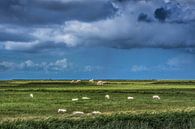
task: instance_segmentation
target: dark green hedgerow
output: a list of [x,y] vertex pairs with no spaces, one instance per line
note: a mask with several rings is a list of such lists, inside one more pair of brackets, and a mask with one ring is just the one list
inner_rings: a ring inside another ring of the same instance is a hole
[[146,114],[148,113],[136,115],[130,114],[119,114],[107,116],[106,115],[102,116],[98,116],[94,118],[90,117],[79,118],[75,119],[76,118],[62,119],[58,119],[36,120],[20,120],[9,122],[4,122],[0,124],[0,129],[193,129],[194,127],[194,122],[195,122],[193,118],[195,117],[194,113],[179,112],[175,113],[170,113],[150,114]]

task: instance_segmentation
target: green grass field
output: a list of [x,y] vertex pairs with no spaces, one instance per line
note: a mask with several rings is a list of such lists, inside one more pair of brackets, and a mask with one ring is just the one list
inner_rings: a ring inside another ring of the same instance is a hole
[[[170,129],[174,128],[181,129],[195,128],[194,124],[195,120],[194,118],[195,114],[195,81],[120,81],[107,81],[108,83],[102,86],[98,86],[87,81],[83,81],[78,84],[71,84],[70,81],[27,81],[18,80],[14,81],[0,81],[0,128],[4,129],[9,128],[9,129],[20,128],[38,128],[42,129],[59,128],[70,128],[74,129],[87,128],[89,127],[93,129],[114,128],[129,129],[143,128],[150,129],[155,128],[164,129],[162,128]],[[84,115],[80,116],[71,115],[73,111],[81,111],[85,113]],[[89,113],[93,111],[99,111],[103,114],[95,116]],[[62,114],[56,111],[60,108],[67,109],[67,112]],[[152,99],[152,95],[159,95],[161,99],[157,100]],[[92,98],[89,100],[81,100],[85,96]],[[133,96],[135,100],[128,100],[127,96]],[[74,102],[70,99],[79,97],[79,100]],[[110,100],[104,98],[106,94],[110,95]],[[34,96],[32,99],[30,96],[31,92]],[[49,126],[48,123],[54,123]]]

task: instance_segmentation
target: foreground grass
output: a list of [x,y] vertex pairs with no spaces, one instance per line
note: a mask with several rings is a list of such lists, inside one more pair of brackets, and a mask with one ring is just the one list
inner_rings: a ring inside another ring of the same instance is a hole
[[[21,129],[25,128],[40,129],[52,129],[56,128],[63,129],[67,128],[74,129],[80,129],[84,128],[99,129],[115,128],[128,129],[130,128],[135,129],[141,128],[146,129],[177,129],[186,129],[195,128],[193,124],[195,122],[194,118],[195,106],[195,81],[109,81],[109,83],[103,86],[97,86],[86,81],[79,84],[70,84],[69,81],[2,81],[0,84],[0,129]],[[72,116],[72,111],[84,111],[86,115],[77,117]],[[93,111],[102,111],[102,116],[93,116],[89,114]],[[58,114],[57,111],[59,108],[63,108],[67,109],[67,113],[62,114]],[[152,96],[158,94],[162,100],[153,100]],[[106,100],[104,96],[110,94],[111,100]],[[135,100],[127,100],[127,96],[133,96]],[[79,98],[78,102],[72,102],[71,98]],[[90,100],[81,100],[85,96],[90,97]],[[28,96],[32,93],[34,94],[34,99]]]
[[175,113],[171,113],[147,114],[148,113],[143,114],[139,114],[135,115],[131,114],[120,114],[104,115],[93,117],[83,117],[75,118],[54,119],[54,118],[42,120],[19,120],[10,122],[10,121],[5,122],[1,124],[0,125],[0,129],[190,129],[195,127],[193,118],[194,117],[194,113],[184,112],[173,112]]

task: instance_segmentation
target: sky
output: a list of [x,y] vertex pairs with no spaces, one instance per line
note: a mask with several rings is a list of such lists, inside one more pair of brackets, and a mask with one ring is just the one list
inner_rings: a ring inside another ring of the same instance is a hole
[[109,79],[195,79],[195,0],[0,0],[0,80],[17,79]]

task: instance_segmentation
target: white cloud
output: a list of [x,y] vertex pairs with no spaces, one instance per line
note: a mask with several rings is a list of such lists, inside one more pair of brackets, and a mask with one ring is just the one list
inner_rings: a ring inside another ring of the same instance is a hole
[[70,68],[72,64],[68,59],[64,58],[65,59],[61,59],[54,61],[56,62],[42,62],[36,63],[30,60],[27,60],[23,62],[17,63],[4,61],[0,62],[0,69],[1,71],[12,70],[38,70],[53,71],[51,70],[57,71],[61,71],[68,70],[68,68]]
[[58,70],[66,70],[70,65],[69,61],[65,58],[64,59],[58,60],[55,62],[53,62],[49,63],[47,67],[49,68],[47,69]]
[[30,49],[34,48],[38,45],[39,45],[40,42],[36,41],[30,42],[18,42],[12,41],[9,41],[5,42],[4,46],[6,50],[17,50],[21,51],[32,50]]
[[187,67],[191,66],[194,62],[195,64],[195,60],[193,56],[186,56],[180,55],[182,56],[179,56],[172,58],[167,61],[167,65],[171,66],[172,67]]
[[6,61],[0,61],[0,71],[3,71],[13,69],[16,67],[14,63]]
[[47,62],[45,61],[39,62],[35,62],[31,60],[27,60],[22,62],[15,63],[17,62],[1,61],[0,62],[0,71],[16,70],[23,71],[46,71],[44,72],[53,71],[59,71],[61,72],[66,71],[79,72],[95,72],[99,71],[103,69],[104,68],[100,66],[96,66],[88,65],[82,66],[74,64],[67,59],[68,58],[64,58],[54,61]]
[[181,68],[174,66],[175,67],[166,64],[162,64],[162,65],[151,66],[139,65],[134,65],[131,67],[131,71],[134,72],[143,72],[158,71],[176,71],[181,70]]
[[138,65],[134,65],[131,67],[131,71],[133,72],[137,72],[152,71],[177,71],[191,69],[195,68],[192,66],[195,64],[195,60],[193,56],[191,55],[178,55],[180,56],[173,57],[169,59],[163,64],[152,66]]
[[147,67],[142,65],[134,65],[131,67],[131,71],[134,72],[138,72],[149,71],[151,69]]
[[102,70],[102,67],[98,66],[95,66],[88,65],[84,66],[84,68],[82,70],[82,71],[87,72],[92,72]]

